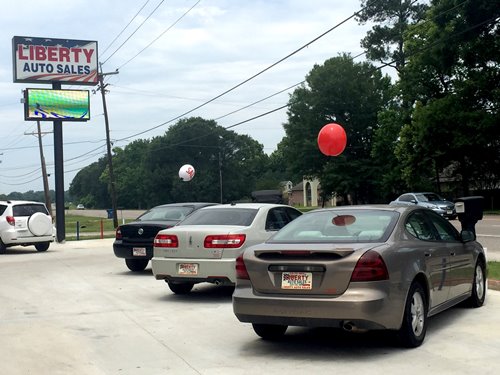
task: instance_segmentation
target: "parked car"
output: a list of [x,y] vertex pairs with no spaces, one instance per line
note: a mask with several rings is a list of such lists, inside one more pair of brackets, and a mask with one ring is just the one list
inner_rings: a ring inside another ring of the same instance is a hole
[[299,210],[286,205],[263,203],[243,203],[207,207],[199,210],[194,213],[175,227],[160,231],[154,241],[154,256],[152,260],[153,275],[159,280],[165,280],[170,288],[174,293],[181,294],[189,293],[193,287],[195,283],[207,282],[219,285],[234,285],[236,280],[235,265],[236,258],[247,247],[264,241],[277,231],[302,214]]
[[486,261],[483,247],[477,242],[472,231],[458,232],[450,222],[431,210],[417,206],[346,206],[309,212],[295,220],[264,243],[249,248],[236,260],[237,282],[233,297],[233,310],[239,321],[252,323],[255,333],[265,339],[276,339],[285,334],[287,326],[336,327],[350,331],[383,329],[396,331],[403,346],[416,347],[422,343],[426,334],[428,318],[466,299],[473,308],[483,305],[486,292]]
[[413,193],[406,193],[401,195],[395,200],[390,202],[390,204],[414,205],[418,205],[422,207],[430,208],[438,214],[451,220],[455,219],[457,216],[454,203],[447,200],[435,193],[431,192],[419,192]]
[[55,236],[55,230],[52,219],[44,203],[29,201],[21,201],[9,200],[7,201],[0,201],[0,253],[5,253],[7,247],[16,246],[29,246],[34,245],[37,251],[46,251],[54,240]]
[[141,215],[134,221],[117,227],[113,247],[114,253],[117,257],[125,259],[126,266],[132,271],[141,271],[145,269],[153,255],[153,241],[157,233],[161,230],[174,226],[193,212],[203,207],[217,204],[218,203],[198,202],[186,203],[180,203],[160,205],[152,208]]
[[78,210],[84,210],[85,208],[86,207],[82,204],[78,204],[76,208]]

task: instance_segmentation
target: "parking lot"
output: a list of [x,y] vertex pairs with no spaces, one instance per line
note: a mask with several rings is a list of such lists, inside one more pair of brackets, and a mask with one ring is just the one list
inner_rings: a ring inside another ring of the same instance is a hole
[[429,372],[443,374],[497,373],[498,354],[500,350],[500,336],[496,327],[500,327],[500,292],[489,290],[486,305],[478,309],[457,307],[430,319],[426,340],[422,346],[413,350],[402,349],[393,344],[390,336],[382,333],[348,334],[337,330],[292,328],[281,342],[265,342],[255,335],[250,325],[239,323],[232,312],[231,290],[206,284],[196,286],[192,293],[184,296],[173,295],[163,281],[154,280],[150,267],[140,274],[129,272],[122,259],[114,258],[111,239],[56,243],[45,253],[38,253],[32,248],[11,248],[0,259],[0,373],[8,375],[25,374],[228,374],[324,374],[328,373],[343,374],[363,373],[378,374],[420,374]]

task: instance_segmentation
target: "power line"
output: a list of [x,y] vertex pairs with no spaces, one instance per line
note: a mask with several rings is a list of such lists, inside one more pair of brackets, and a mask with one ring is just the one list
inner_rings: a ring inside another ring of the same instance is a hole
[[115,50],[101,65],[105,64],[114,54],[120,50],[127,41],[140,29],[143,25],[156,11],[165,0],[161,0],[160,2],[153,10],[143,21],[129,36],[120,46],[116,49]]
[[128,23],[113,40],[102,52],[101,55],[105,53],[122,34],[134,20],[148,3],[149,3],[150,0],[146,0],[146,1],[139,10],[134,16]]
[[138,53],[128,60],[123,64],[116,69],[119,70],[129,63],[148,48],[172,28],[181,20],[195,7],[202,1],[200,0],[199,0],[192,6],[182,15],[171,25],[166,29],[157,37],[145,47],[141,50]]

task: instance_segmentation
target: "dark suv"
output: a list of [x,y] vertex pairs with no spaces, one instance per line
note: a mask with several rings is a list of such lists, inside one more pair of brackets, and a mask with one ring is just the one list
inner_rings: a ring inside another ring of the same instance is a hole
[[34,245],[38,251],[46,251],[54,240],[55,236],[55,229],[53,225],[52,219],[44,203],[39,202],[7,200],[9,201],[0,201],[0,253],[5,253],[7,247],[16,246],[25,246]]

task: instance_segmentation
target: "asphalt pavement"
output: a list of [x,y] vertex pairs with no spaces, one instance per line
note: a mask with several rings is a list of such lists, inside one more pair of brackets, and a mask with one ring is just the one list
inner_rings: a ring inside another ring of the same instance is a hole
[[404,349],[394,345],[391,336],[378,332],[355,334],[326,329],[290,328],[282,342],[266,342],[256,337],[250,325],[238,322],[232,311],[231,289],[202,284],[196,286],[191,294],[181,296],[173,295],[163,281],[155,280],[149,268],[139,273],[128,272],[122,259],[115,258],[112,251],[112,239],[73,241],[55,244],[46,253],[38,253],[32,248],[10,248],[0,259],[0,375],[56,375],[60,374],[83,375],[117,374],[121,375],[192,374],[326,374],[349,375],[361,373],[376,375],[436,373],[441,374],[497,374],[500,336],[496,327],[500,327],[500,292],[489,290],[485,306],[475,309],[458,306],[430,319],[426,340],[420,348]]

